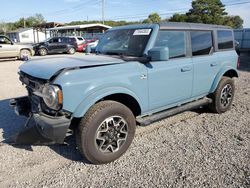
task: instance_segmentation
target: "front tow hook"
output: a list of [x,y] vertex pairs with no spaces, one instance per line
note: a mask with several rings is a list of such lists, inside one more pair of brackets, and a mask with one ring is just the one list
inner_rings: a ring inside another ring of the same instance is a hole
[[14,99],[10,99],[9,104],[10,107],[15,107],[17,104],[16,100]]

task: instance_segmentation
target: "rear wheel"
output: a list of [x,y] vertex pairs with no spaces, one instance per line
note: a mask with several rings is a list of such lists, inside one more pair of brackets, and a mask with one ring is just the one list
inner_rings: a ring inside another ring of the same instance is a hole
[[223,113],[229,110],[231,107],[235,92],[235,88],[234,81],[232,78],[226,77],[222,77],[222,78],[218,85],[216,90],[215,91],[212,95],[213,102],[209,105],[209,109],[214,112],[217,113]]
[[45,56],[49,53],[48,52],[46,48],[41,48],[41,50],[40,48],[38,52],[40,56]]
[[68,53],[73,55],[73,53],[74,55],[76,51],[75,48],[74,49],[73,47],[69,49],[68,52]]
[[87,160],[94,164],[102,164],[114,161],[124,154],[130,145],[134,137],[136,124],[134,115],[127,107],[120,103],[113,101],[103,101],[96,104],[89,110],[81,121],[77,129],[76,134],[77,145],[79,150],[81,154],[85,156]]
[[31,52],[30,51],[26,49],[22,49],[20,52],[20,57],[18,57],[22,60],[28,60],[31,56]]

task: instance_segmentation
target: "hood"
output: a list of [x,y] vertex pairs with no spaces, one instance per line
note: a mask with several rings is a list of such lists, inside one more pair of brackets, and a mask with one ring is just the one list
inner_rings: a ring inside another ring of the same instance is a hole
[[66,68],[68,69],[73,68],[82,68],[92,66],[100,66],[114,64],[126,62],[122,60],[121,59],[102,55],[92,55],[77,57],[78,56],[63,55],[59,55],[61,56],[51,57],[35,58],[30,60],[23,64],[19,67],[20,71],[21,71],[29,75],[34,77],[48,80],[49,79],[57,72]]

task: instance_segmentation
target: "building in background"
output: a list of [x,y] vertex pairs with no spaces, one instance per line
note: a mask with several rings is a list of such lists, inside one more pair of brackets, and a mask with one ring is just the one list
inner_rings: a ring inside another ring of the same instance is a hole
[[13,31],[7,33],[7,35],[12,41],[20,43],[33,43],[40,42],[46,39],[45,34],[45,33],[40,31],[36,31],[32,28],[23,28]]
[[85,39],[100,38],[106,30],[110,29],[112,27],[98,23],[96,24],[91,24],[77,25],[73,25],[58,27],[48,29],[49,32],[51,37],[60,36],[81,36],[85,38]]

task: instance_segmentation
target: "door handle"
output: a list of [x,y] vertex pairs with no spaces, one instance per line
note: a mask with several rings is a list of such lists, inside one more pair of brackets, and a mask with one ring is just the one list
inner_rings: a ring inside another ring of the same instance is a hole
[[211,63],[210,66],[213,67],[217,66],[217,63]]
[[183,67],[181,68],[181,72],[185,72],[190,71],[193,69],[189,66],[185,66],[187,67]]

